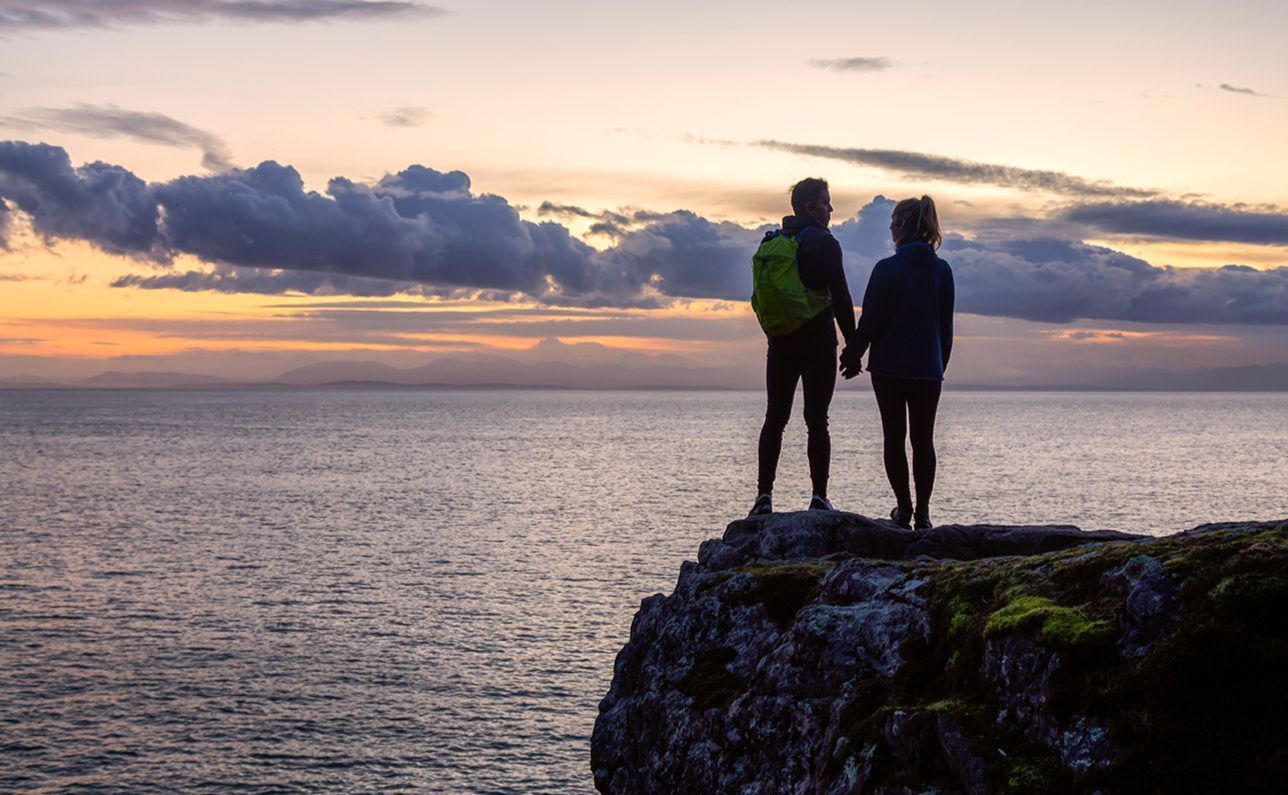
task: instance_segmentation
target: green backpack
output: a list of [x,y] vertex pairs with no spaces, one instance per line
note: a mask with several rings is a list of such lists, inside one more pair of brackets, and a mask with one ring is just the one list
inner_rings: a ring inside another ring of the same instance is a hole
[[752,307],[763,330],[769,335],[785,335],[797,330],[831,305],[830,291],[824,290],[812,290],[806,287],[800,279],[797,256],[802,231],[794,237],[778,231],[768,233],[752,259],[753,282]]

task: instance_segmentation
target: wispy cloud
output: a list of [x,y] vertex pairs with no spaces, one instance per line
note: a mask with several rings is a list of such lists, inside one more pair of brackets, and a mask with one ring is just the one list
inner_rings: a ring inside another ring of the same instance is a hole
[[895,65],[889,58],[882,56],[875,57],[853,57],[830,59],[813,59],[809,61],[810,65],[816,68],[837,72],[866,72],[883,71]]
[[38,0],[0,0],[0,32],[95,28],[113,28],[165,24],[195,24],[222,21],[250,23],[282,23],[353,19],[357,20],[419,15],[430,16],[444,13],[442,9],[422,3],[391,0]]
[[1158,195],[1158,191],[1116,185],[1107,181],[1091,180],[1057,171],[1032,169],[974,161],[901,150],[835,147],[768,140],[760,140],[752,144],[762,148],[860,165],[896,172],[909,179],[927,179],[960,184],[987,184],[1024,190],[1035,190],[1064,195],[1087,197],[1147,198]]
[[403,106],[389,111],[379,116],[380,121],[389,127],[417,127],[423,125],[430,116],[427,108],[420,106]]
[[69,108],[31,107],[13,115],[0,117],[0,125],[29,131],[44,130],[87,135],[100,138],[121,137],[145,143],[181,148],[195,148],[201,151],[203,165],[211,170],[220,171],[232,167],[231,158],[226,145],[218,136],[160,113],[129,110],[112,105],[101,106],[79,103]]
[[1242,87],[1236,86],[1226,83],[1222,83],[1219,87],[1220,90],[1243,95],[1257,97],[1265,97],[1266,95],[1247,87]]
[[1058,215],[1062,219],[1114,234],[1197,241],[1215,241],[1288,246],[1288,214],[1260,209],[1204,203],[1191,203],[1167,200],[1151,200],[1131,202],[1095,202],[1072,205]]

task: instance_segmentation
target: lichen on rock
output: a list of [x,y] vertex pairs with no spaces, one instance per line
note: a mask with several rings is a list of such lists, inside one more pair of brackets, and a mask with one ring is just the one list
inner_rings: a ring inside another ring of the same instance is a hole
[[685,562],[674,594],[644,599],[596,722],[591,757],[597,789],[607,793],[1183,792],[1276,791],[1288,774],[1288,732],[1281,721],[1288,707],[1288,522],[1209,525],[1163,539],[1069,527],[947,526],[913,533],[848,513],[798,513],[732,522],[722,538],[702,543],[698,563]]

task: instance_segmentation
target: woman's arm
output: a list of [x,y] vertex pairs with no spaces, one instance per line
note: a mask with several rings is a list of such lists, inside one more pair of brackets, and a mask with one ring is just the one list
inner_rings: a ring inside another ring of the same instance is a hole
[[877,263],[871,274],[865,292],[855,334],[851,344],[855,351],[853,355],[861,357],[872,342],[879,338],[886,325],[888,310],[888,297],[891,285],[888,266],[885,260]]
[[953,343],[953,320],[955,297],[955,288],[951,268],[946,268],[946,278],[941,289],[940,304],[940,340],[943,367],[946,371],[950,357]]

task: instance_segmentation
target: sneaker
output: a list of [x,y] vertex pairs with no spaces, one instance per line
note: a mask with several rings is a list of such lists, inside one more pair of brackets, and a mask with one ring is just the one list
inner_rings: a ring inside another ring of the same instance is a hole
[[837,509],[825,498],[815,494],[812,498],[807,508],[810,511],[828,511],[835,512]]
[[926,530],[933,529],[933,524],[929,518],[928,509],[914,512],[914,529],[921,530]]
[[748,515],[749,519],[751,517],[768,515],[773,512],[772,505],[772,501],[770,493],[760,493],[756,499]]
[[891,519],[895,525],[904,529],[912,529],[911,521],[913,512],[911,508],[906,508],[897,506],[890,512]]

